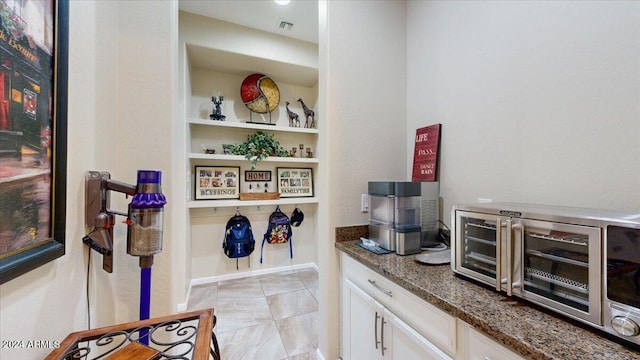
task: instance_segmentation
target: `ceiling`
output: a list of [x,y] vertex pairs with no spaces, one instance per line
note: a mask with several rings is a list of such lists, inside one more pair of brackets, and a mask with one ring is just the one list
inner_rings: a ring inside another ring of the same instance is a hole
[[[280,35],[318,44],[318,2],[314,0],[293,0],[287,5],[278,5],[272,0],[179,0],[179,10],[213,18]],[[282,20],[293,24],[289,30],[287,25],[281,26]]]

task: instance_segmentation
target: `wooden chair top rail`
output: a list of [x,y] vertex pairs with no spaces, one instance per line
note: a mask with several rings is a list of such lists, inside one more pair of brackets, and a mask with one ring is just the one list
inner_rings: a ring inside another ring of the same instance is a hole
[[[80,359],[90,359],[91,347],[106,350],[106,354],[96,354],[101,358],[133,342],[143,342],[146,337],[149,348],[157,348],[164,357],[172,359],[172,355],[163,354],[164,350],[174,348],[178,346],[186,346],[190,353],[187,358],[195,360],[207,360],[210,354],[215,359],[219,359],[219,352],[217,342],[213,333],[215,322],[214,310],[211,308],[148,319],[70,333],[61,343],[60,347],[52,351],[44,360],[63,360],[74,354]],[[176,337],[183,337],[174,343],[155,340],[153,336],[156,331],[164,331],[163,334],[170,334]],[[82,343],[87,343],[86,347],[78,347]]]

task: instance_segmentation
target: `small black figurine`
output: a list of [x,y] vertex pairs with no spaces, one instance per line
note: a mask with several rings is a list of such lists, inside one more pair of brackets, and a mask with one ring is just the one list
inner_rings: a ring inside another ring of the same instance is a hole
[[288,106],[291,104],[287,101],[286,103],[285,101],[286,106],[286,110],[289,118],[289,126],[292,127],[300,127],[299,115],[291,111]]
[[214,113],[210,114],[210,118],[213,120],[217,120],[224,121],[227,117],[221,113],[221,105],[223,101],[224,100],[222,95],[221,95],[217,97],[212,97],[212,101],[215,105],[215,109]]
[[316,128],[315,114],[314,111],[308,108],[301,98],[298,98],[297,102],[300,102],[304,112],[305,118],[305,128]]

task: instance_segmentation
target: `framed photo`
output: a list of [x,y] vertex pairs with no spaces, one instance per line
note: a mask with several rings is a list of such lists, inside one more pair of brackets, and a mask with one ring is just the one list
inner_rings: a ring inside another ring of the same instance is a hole
[[233,199],[239,199],[240,195],[240,189],[239,185],[240,179],[240,167],[235,167],[195,166],[195,200],[202,200]]
[[280,193],[280,197],[313,197],[313,174],[311,168],[288,168],[280,167],[277,168],[278,182],[278,192]]
[[22,1],[0,2],[0,95],[0,176],[0,285],[64,255],[65,251],[67,137],[67,77],[68,55],[68,0]]
[[270,182],[272,177],[272,172],[270,171],[251,171],[247,170],[246,172],[245,170],[245,182]]

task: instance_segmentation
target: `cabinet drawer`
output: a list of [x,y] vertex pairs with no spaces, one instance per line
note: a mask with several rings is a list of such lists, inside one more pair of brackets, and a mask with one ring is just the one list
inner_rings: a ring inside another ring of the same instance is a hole
[[342,252],[341,256],[342,266],[342,276],[356,284],[384,306],[390,310],[422,335],[434,343],[447,353],[453,355],[456,349],[456,319],[401,287],[388,279],[363,265]]
[[462,348],[459,353],[465,360],[525,360],[522,357],[478,331],[468,324],[458,319],[460,332],[459,342]]

